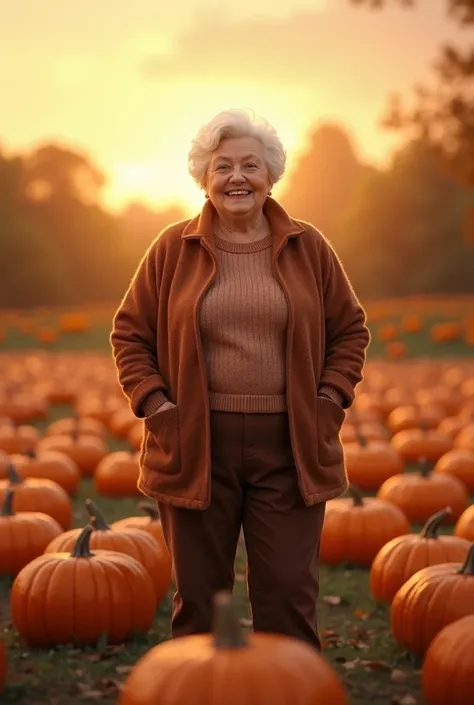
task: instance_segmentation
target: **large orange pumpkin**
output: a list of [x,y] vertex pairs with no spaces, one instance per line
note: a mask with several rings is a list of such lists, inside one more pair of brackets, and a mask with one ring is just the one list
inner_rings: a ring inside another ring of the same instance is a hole
[[81,476],[75,463],[66,455],[57,451],[44,451],[38,455],[34,450],[25,455],[15,455],[11,456],[11,461],[18,473],[23,479],[30,478],[53,481],[63,488],[69,495],[75,495],[78,489]]
[[3,505],[0,509],[0,574],[15,575],[26,565],[35,558],[43,553],[47,545],[57,536],[63,532],[61,527],[51,516],[38,512],[21,512],[15,513],[13,509],[14,490],[10,489],[6,492]]
[[464,563],[445,563],[429,566],[417,572],[398,590],[393,599],[391,607],[391,624],[394,638],[400,648],[406,648],[420,655],[425,653],[433,639],[445,626],[467,615],[474,614],[474,544],[472,544]]
[[473,504],[467,508],[459,518],[454,528],[454,532],[455,536],[463,538],[470,541],[474,541],[474,504]]
[[13,624],[27,644],[32,647],[45,647],[71,643],[80,645],[95,644],[102,635],[106,635],[108,643],[115,644],[123,642],[138,633],[146,633],[153,623],[156,607],[155,594],[150,576],[140,563],[130,556],[120,552],[100,550],[91,553],[89,546],[89,537],[93,530],[92,526],[86,526],[80,534],[71,552],[47,553],[33,560],[17,575],[11,590],[11,611]]
[[436,429],[415,428],[402,430],[396,433],[391,440],[392,445],[407,463],[417,462],[423,457],[435,462],[443,455],[452,449],[453,442],[450,436]]
[[[121,552],[133,557],[141,563],[149,573],[152,579],[156,594],[157,602],[161,602],[167,594],[171,584],[171,575],[169,555],[153,537],[150,533],[137,528],[112,529],[107,523],[100,509],[92,500],[88,499],[85,506],[91,517],[94,530],[90,540],[90,545],[93,550],[100,549]],[[54,553],[72,550],[81,530],[75,529],[64,533],[53,540],[45,549],[45,553]]]
[[426,653],[422,669],[422,689],[426,705],[472,705],[474,698],[474,615],[468,615],[444,627],[433,640]]
[[344,445],[346,470],[351,483],[363,490],[371,490],[378,489],[385,480],[403,471],[404,463],[397,451],[386,441],[367,441],[359,432],[356,443],[348,443]]
[[0,480],[0,503],[2,502],[6,491],[11,487],[15,488],[14,505],[15,511],[26,511],[41,512],[52,517],[66,530],[72,525],[72,506],[69,497],[63,488],[51,480],[30,478],[23,479],[16,471],[14,466],[11,462],[7,471],[9,480]]
[[419,523],[427,521],[433,513],[437,512],[447,505],[451,507],[451,513],[447,515],[447,522],[454,523],[466,508],[469,500],[467,492],[462,482],[455,477],[447,474],[433,473],[430,461],[424,461],[420,472],[409,472],[393,476],[384,482],[377,493],[377,497],[392,502],[402,510],[410,522]]
[[469,493],[474,493],[474,452],[467,449],[453,449],[441,457],[436,463],[435,468],[436,473],[452,475],[456,477],[463,482]]
[[450,510],[446,509],[433,515],[427,522],[419,535],[411,533],[393,539],[383,546],[376,556],[372,564],[370,574],[370,583],[372,596],[376,599],[390,604],[395,594],[406,581],[419,570],[428,566],[441,563],[464,561],[471,545],[468,540],[449,535],[439,535],[439,529],[441,524]]
[[410,525],[408,520],[401,510],[392,503],[377,498],[369,497],[364,498],[354,486],[349,486],[350,497],[332,500],[327,503],[324,523],[321,537],[320,558],[322,563],[331,564],[350,563],[369,566],[382,546],[390,540],[396,537],[410,532]]
[[119,699],[119,705],[156,705],[161,702],[170,705],[265,705],[313,705],[319,704],[348,705],[347,692],[334,670],[313,648],[301,641],[280,635],[257,633],[246,636],[241,632],[231,599],[227,594],[217,594],[215,601],[215,625],[214,634],[196,635],[168,641],[153,648],[139,660],[127,678]]
[[111,524],[111,529],[120,530],[123,528],[139,528],[151,534],[161,545],[166,554],[168,551],[164,537],[162,525],[160,519],[157,505],[146,502],[140,502],[138,506],[147,516],[137,516],[127,517]]
[[98,494],[109,497],[139,496],[141,493],[137,486],[139,477],[139,457],[138,453],[132,453],[128,451],[116,451],[105,456],[98,464],[94,474],[94,485]]

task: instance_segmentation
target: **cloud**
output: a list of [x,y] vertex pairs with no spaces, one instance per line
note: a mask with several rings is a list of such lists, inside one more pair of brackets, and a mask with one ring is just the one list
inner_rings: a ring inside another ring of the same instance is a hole
[[[335,82],[343,89],[363,88],[369,75],[373,86],[374,78],[379,84],[396,82],[394,87],[413,82],[432,57],[439,38],[437,21],[427,28],[426,19],[422,12],[374,13],[353,8],[348,1],[325,12],[297,12],[286,17],[255,16],[250,19],[232,19],[221,10],[199,15],[193,25],[176,38],[172,50],[150,54],[143,59],[139,68],[149,79],[159,81],[223,81],[284,86],[303,86],[307,89]],[[399,50],[403,37],[403,52]]]

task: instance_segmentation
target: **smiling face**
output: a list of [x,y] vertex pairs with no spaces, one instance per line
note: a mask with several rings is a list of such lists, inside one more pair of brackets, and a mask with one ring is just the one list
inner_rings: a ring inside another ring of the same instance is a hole
[[252,217],[259,212],[262,208],[272,184],[270,180],[264,158],[263,147],[259,140],[251,137],[241,137],[223,139],[212,155],[207,175],[206,187],[209,198],[221,217]]

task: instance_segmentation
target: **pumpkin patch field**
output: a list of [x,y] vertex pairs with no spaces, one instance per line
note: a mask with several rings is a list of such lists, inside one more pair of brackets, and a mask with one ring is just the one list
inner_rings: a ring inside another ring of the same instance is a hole
[[[91,305],[75,311],[43,310],[0,313],[0,698],[1,704],[76,705],[100,702],[104,705],[198,705],[271,704],[276,705],[466,705],[474,703],[474,299],[421,299],[375,302],[366,305],[372,337],[364,379],[340,429],[350,486],[345,496],[328,502],[321,544],[319,617],[322,657],[301,645],[269,635],[253,635],[246,593],[246,564],[243,537],[238,547],[234,596],[216,595],[215,639],[203,635],[179,643],[168,639],[172,592],[171,568],[155,504],[136,490],[143,423],[134,417],[119,387],[108,341],[113,309]],[[234,684],[232,695],[220,679],[225,672]],[[204,653],[214,677],[205,677]],[[247,700],[236,698],[245,691]]]

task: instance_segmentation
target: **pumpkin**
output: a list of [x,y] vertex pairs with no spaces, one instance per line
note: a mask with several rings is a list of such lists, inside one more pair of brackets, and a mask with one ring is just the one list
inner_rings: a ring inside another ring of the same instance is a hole
[[455,536],[447,535],[439,535],[440,525],[451,511],[449,508],[440,511],[430,517],[419,534],[412,533],[394,538],[382,547],[376,556],[372,564],[370,574],[370,584],[372,596],[377,600],[390,604],[399,588],[415,573],[419,570],[430,565],[449,562],[463,562],[470,547],[470,541]]
[[0,511],[0,574],[15,575],[26,565],[35,558],[43,553],[47,545],[63,531],[61,527],[51,516],[38,512],[15,512],[13,508],[15,490],[9,489],[5,494]]
[[474,493],[474,452],[469,450],[461,449],[453,449],[441,457],[436,464],[434,469],[436,473],[446,474],[454,476],[463,482],[469,493]]
[[405,406],[400,406],[394,409],[389,415],[387,420],[387,424],[393,434],[409,429],[415,429],[423,426],[426,428],[435,428],[439,425],[445,414],[444,409],[432,405],[424,407],[416,404]]
[[102,459],[97,466],[94,475],[94,485],[97,492],[103,496],[114,497],[119,497],[141,495],[138,485],[139,473],[139,457],[137,453],[132,453],[128,451],[118,451],[109,454]]
[[474,615],[468,615],[444,627],[433,640],[428,649],[423,663],[421,680],[423,693],[426,705],[472,705],[474,689]]
[[393,476],[384,482],[377,493],[377,497],[392,502],[402,510],[410,522],[419,523],[427,521],[433,513],[441,510],[447,503],[452,511],[445,517],[449,523],[454,523],[466,508],[469,501],[467,492],[462,482],[455,477],[446,474],[432,473],[432,464],[424,458],[420,472],[411,472]]
[[420,458],[426,457],[428,459],[435,462],[443,455],[452,449],[453,442],[450,436],[436,429],[413,428],[403,430],[396,433],[391,440],[392,445],[407,463],[418,462]]
[[454,447],[459,449],[468,450],[474,453],[474,423],[471,423],[463,428],[463,429],[456,438],[454,442]]
[[95,419],[86,418],[64,417],[53,422],[48,426],[45,432],[45,437],[63,435],[69,436],[73,434],[90,436],[93,435],[105,440],[107,433],[107,427],[101,422]]
[[410,525],[407,518],[400,509],[393,504],[382,499],[370,497],[363,498],[358,489],[351,485],[348,490],[351,497],[332,500],[327,503],[324,523],[321,536],[320,559],[322,563],[331,564],[350,563],[369,566],[383,545],[393,538],[410,532]]
[[70,528],[72,520],[72,509],[71,502],[65,490],[52,480],[28,478],[24,479],[18,474],[14,465],[10,463],[7,470],[9,480],[0,480],[0,503],[2,502],[6,492],[12,485],[15,489],[14,504],[15,511],[25,511],[41,512],[54,518],[65,531]]
[[410,650],[420,655],[425,653],[431,642],[443,627],[468,614],[474,614],[474,544],[472,544],[463,564],[451,562],[433,565],[419,570],[398,590],[393,599],[391,607],[391,625],[394,638],[400,648]]
[[107,449],[104,441],[98,436],[81,434],[74,431],[68,434],[44,437],[38,444],[38,451],[53,450],[62,452],[71,458],[75,462],[82,476],[93,476],[95,470],[98,464],[107,454]]
[[459,518],[454,528],[454,532],[455,536],[464,538],[469,541],[474,541],[474,504],[473,504],[467,508]]
[[344,446],[346,470],[351,483],[363,490],[369,490],[378,489],[383,482],[388,478],[403,471],[404,463],[397,451],[387,442],[381,441],[367,441],[362,434],[358,432],[357,443],[348,443]]
[[63,644],[92,645],[105,633],[109,644],[121,643],[139,633],[146,633],[154,621],[156,605],[154,590],[150,576],[140,563],[129,555],[113,551],[98,550],[94,553],[90,551],[89,540],[93,528],[89,524],[80,533],[71,552],[46,553],[33,560],[21,570],[15,579],[11,591],[11,613],[13,623],[22,638],[31,647],[49,647]]
[[151,534],[163,548],[164,552],[168,553],[168,551],[164,537],[162,525],[159,517],[159,513],[157,505],[146,502],[141,502],[138,506],[147,516],[138,516],[128,517],[117,521],[111,524],[111,528],[115,530],[119,530],[123,528],[139,528]]
[[0,449],[9,454],[19,454],[27,452],[28,450],[36,448],[40,438],[39,432],[34,426],[23,425],[10,427],[1,425],[0,428]]
[[[87,499],[85,504],[88,512],[91,517],[94,531],[90,539],[90,545],[93,550],[100,549],[122,552],[138,560],[149,573],[154,585],[157,602],[161,602],[167,594],[171,584],[171,576],[169,555],[155,539],[149,533],[137,528],[125,528],[114,530],[107,523],[99,507],[92,500]],[[64,533],[53,540],[45,549],[45,553],[53,553],[71,550],[80,533],[80,529],[76,529]]]
[[155,705],[161,702],[170,705],[249,705],[314,705],[319,702],[334,705],[348,705],[348,695],[337,674],[315,649],[300,640],[276,634],[257,633],[246,635],[241,631],[231,597],[225,593],[215,595],[215,612],[214,633],[182,637],[162,643],[150,650],[136,663],[125,682],[119,698],[119,705]]
[[57,451],[44,451],[38,454],[33,450],[24,455],[12,455],[11,461],[19,475],[24,479],[31,478],[53,481],[63,488],[68,495],[75,495],[78,489],[81,476],[75,463],[66,455]]
[[130,407],[126,406],[127,407],[119,409],[113,413],[108,422],[109,429],[111,434],[118,438],[125,440],[131,428],[136,422],[137,418]]

